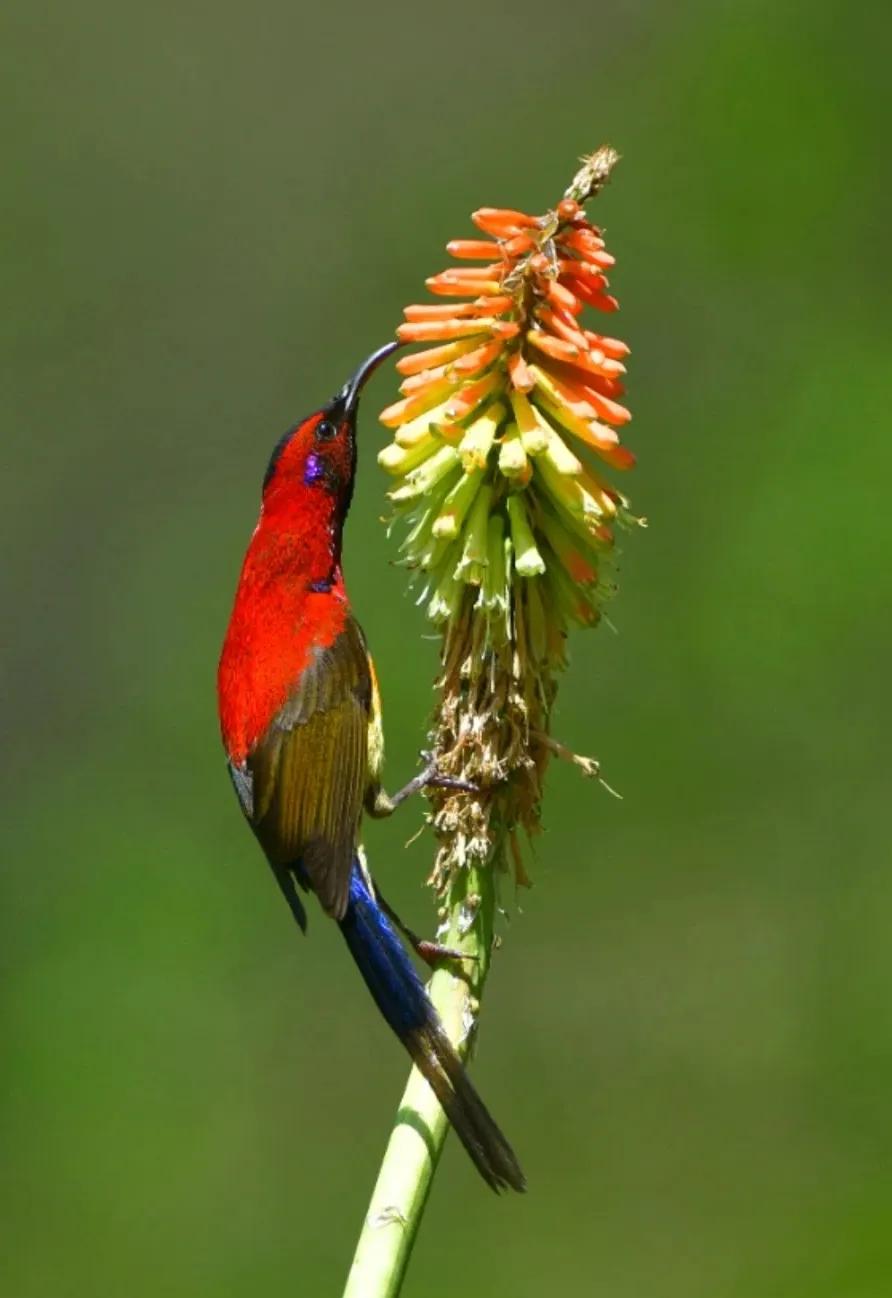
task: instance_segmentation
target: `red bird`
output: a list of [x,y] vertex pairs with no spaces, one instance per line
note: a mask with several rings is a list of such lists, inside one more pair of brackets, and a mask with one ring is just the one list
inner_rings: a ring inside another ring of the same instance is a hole
[[[352,497],[356,464],[356,415],[361,388],[375,367],[398,346],[393,342],[372,355],[330,403],[289,430],[274,449],[263,482],[260,517],[247,550],[218,670],[219,712],[229,771],[242,808],[297,922],[305,932],[306,914],[296,886],[315,893],[324,911],[337,922],[376,1005],[431,1086],[474,1163],[492,1188],[526,1188],[516,1157],[472,1085],[390,920],[397,920],[378,893],[357,850],[362,811],[385,816],[409,794],[429,783],[450,784],[430,767],[391,799],[381,788],[383,749],[377,682],[365,638],[349,607],[341,566],[342,530]],[[441,953],[442,948],[420,943],[408,934],[422,954]]]

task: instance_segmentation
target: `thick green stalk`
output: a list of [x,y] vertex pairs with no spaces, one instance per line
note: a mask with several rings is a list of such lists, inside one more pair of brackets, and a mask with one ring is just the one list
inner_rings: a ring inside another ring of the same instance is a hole
[[[424,1077],[412,1068],[363,1224],[343,1298],[394,1298],[399,1295],[434,1173],[450,1124]],[[438,940],[475,958],[464,963],[463,978],[446,968],[438,969],[427,988],[450,1038],[464,1059],[472,1046],[483,986],[489,969],[492,948],[495,899],[493,864],[455,869],[445,901],[449,930],[438,932]]]

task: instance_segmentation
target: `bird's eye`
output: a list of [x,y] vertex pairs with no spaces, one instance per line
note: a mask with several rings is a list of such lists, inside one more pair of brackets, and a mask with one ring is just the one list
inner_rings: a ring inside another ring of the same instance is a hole
[[337,428],[335,424],[329,420],[323,419],[317,425],[315,431],[315,436],[318,441],[328,441],[333,439],[337,434]]

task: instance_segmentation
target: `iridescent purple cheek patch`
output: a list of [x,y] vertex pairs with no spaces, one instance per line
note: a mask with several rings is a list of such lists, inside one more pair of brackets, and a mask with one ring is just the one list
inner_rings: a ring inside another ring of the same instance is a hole
[[319,481],[323,478],[325,470],[323,462],[315,453],[311,453],[307,458],[304,475],[304,485],[311,485]]

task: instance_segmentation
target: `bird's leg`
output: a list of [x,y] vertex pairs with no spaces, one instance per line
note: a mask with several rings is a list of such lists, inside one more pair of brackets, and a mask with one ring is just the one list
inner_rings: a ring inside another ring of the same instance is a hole
[[389,816],[407,799],[426,788],[437,788],[459,792],[478,793],[478,787],[468,782],[441,774],[437,765],[436,758],[427,753],[421,755],[427,761],[426,767],[391,796],[379,788],[375,793],[373,800],[367,809],[373,817],[382,818]]
[[477,956],[464,953],[456,949],[447,947],[441,944],[420,938],[417,934],[406,925],[383,897],[376,885],[375,894],[379,905],[395,926],[401,931],[417,954],[430,968],[435,969],[440,962],[446,959],[467,960],[477,961]]
[[[408,798],[426,788],[440,788],[463,792],[474,793],[478,792],[477,786],[439,773],[435,758],[428,753],[421,753],[426,762],[426,767],[394,794],[390,795],[379,787],[370,789],[366,796],[366,810],[373,818],[384,818],[389,816]],[[433,969],[444,959],[475,960],[477,956],[470,956],[441,944],[421,938],[403,922],[399,916],[387,902],[375,884],[374,891],[381,909],[404,935],[418,956]]]

